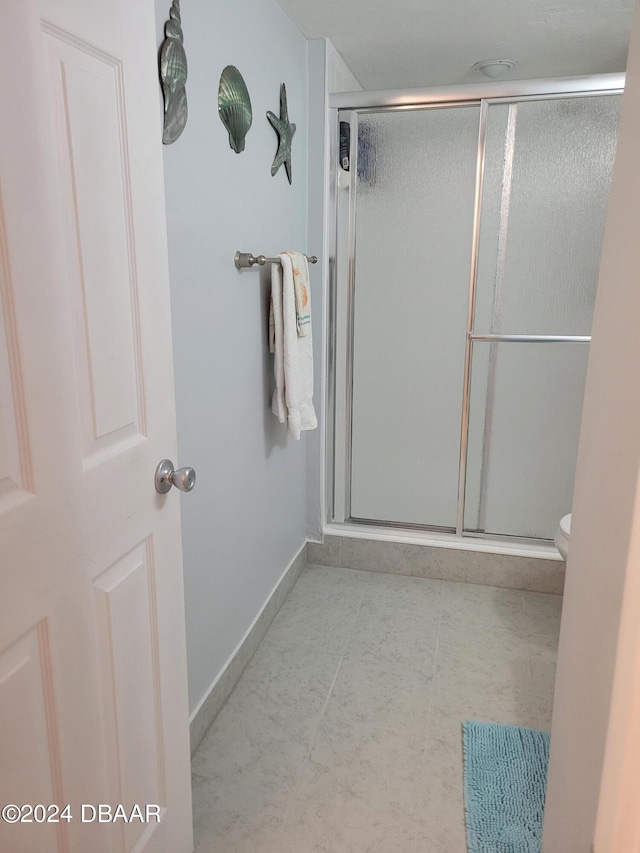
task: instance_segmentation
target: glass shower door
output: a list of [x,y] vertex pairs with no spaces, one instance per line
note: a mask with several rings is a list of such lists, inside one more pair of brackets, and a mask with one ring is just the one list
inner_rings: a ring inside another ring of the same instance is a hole
[[461,408],[462,404],[480,107],[472,106],[372,112],[358,115],[357,165],[352,163],[352,202],[354,206],[355,254],[353,261],[353,359],[350,457],[350,501],[346,517],[454,530],[456,525]]
[[[335,392],[334,519],[452,531],[458,533],[552,539],[559,517],[570,511],[590,336],[604,226],[615,153],[621,96],[617,94],[553,95],[411,108],[353,110],[350,169],[338,182],[334,360],[337,366]],[[475,308],[471,333],[467,336],[470,298]],[[474,232],[476,192],[480,202],[478,225]],[[465,385],[467,344],[470,382]]]
[[607,204],[615,153],[621,96],[600,96],[489,104],[488,112],[472,357],[470,417],[464,523],[465,531],[552,539],[560,516],[570,512],[589,344],[579,339],[590,336]]

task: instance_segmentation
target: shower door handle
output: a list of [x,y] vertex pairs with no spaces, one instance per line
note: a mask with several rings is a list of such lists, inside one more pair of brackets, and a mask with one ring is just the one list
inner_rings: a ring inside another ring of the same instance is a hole
[[186,467],[175,470],[172,461],[168,459],[163,459],[159,464],[156,470],[154,480],[156,491],[162,494],[166,493],[174,486],[181,491],[188,492],[192,490],[195,484],[196,478],[196,473],[194,468]]

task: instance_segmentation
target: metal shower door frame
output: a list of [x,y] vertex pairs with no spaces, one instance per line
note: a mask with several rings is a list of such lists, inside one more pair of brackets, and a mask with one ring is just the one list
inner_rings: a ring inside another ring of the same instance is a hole
[[[479,342],[542,343],[589,343],[591,336],[477,334],[474,329],[477,285],[479,246],[488,110],[490,105],[497,104],[623,94],[625,74],[604,74],[584,77],[518,81],[503,83],[471,84],[465,87],[440,87],[429,89],[344,93],[330,96],[330,109],[338,114],[332,125],[337,126],[342,112],[348,112],[351,129],[350,172],[353,177],[349,189],[349,211],[348,215],[346,321],[347,326],[344,437],[345,443],[344,522],[402,529],[450,533],[455,536],[482,538],[485,534],[464,530],[464,522],[467,476],[472,363],[474,344]],[[461,419],[456,528],[451,528],[358,518],[351,516],[353,386],[354,351],[356,239],[358,131],[358,116],[363,114],[462,107],[480,106],[474,198],[474,206]],[[336,328],[334,323],[328,345],[327,423],[332,425],[327,438],[327,483],[330,487],[327,503],[330,524],[335,521],[335,497],[338,486],[335,480],[336,446],[338,431],[336,419]],[[333,319],[337,317],[337,266],[336,261],[338,227],[338,195],[336,191],[335,229],[328,252],[332,259],[329,297]],[[502,538],[512,541],[540,541],[492,533],[490,538]],[[337,139],[331,138],[331,158],[337,158]]]

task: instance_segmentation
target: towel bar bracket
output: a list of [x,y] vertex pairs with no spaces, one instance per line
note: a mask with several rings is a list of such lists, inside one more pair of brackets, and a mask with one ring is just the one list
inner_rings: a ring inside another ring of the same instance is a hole
[[[280,263],[280,257],[267,257],[263,255],[254,256],[254,254],[237,251],[234,256],[234,262],[235,266],[238,270],[252,267],[255,265],[264,266],[268,263]],[[306,256],[309,263],[313,264],[317,263],[317,256]]]

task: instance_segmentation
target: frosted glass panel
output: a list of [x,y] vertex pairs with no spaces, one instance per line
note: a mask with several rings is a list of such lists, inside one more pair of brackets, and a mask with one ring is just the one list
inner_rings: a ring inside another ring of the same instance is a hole
[[465,510],[465,530],[548,539],[553,538],[559,519],[571,510],[572,495],[589,345],[576,343],[559,344],[474,343],[467,488]]
[[359,116],[356,221],[351,507],[351,517],[447,527],[455,527],[466,322],[470,271],[479,107],[469,107],[376,113]]
[[489,106],[483,194],[475,330],[482,333],[590,335],[606,212],[615,154],[621,95],[536,101]]

